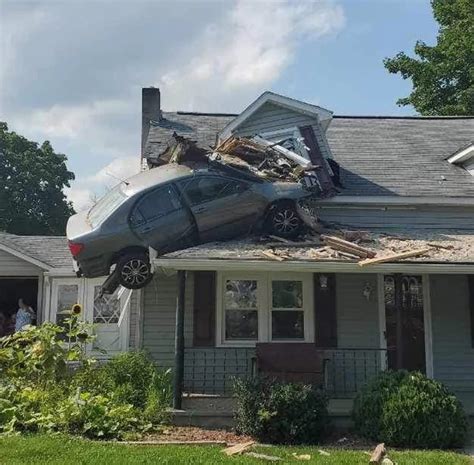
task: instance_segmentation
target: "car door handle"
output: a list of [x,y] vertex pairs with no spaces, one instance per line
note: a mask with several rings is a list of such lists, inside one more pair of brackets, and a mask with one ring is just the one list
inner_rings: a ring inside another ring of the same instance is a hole
[[202,206],[204,207],[199,207],[194,210],[195,213],[202,213],[206,211],[207,211],[207,207]]

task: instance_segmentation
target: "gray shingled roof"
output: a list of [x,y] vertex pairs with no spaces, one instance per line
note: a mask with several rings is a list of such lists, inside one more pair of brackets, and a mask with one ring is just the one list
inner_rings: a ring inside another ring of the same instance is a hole
[[54,268],[72,268],[72,258],[69,251],[66,237],[58,236],[21,236],[4,233],[0,233],[0,243],[5,246],[39,261]]
[[[454,197],[474,197],[474,178],[462,168],[449,164],[445,159],[471,141],[474,136],[474,118],[368,117],[355,117],[335,116],[328,129],[327,136],[334,158],[341,166],[342,181],[345,187],[341,195],[362,196],[431,196]],[[200,146],[207,148],[214,145],[218,132],[236,115],[214,115],[210,114],[170,113],[165,112],[161,121],[151,125],[145,156],[152,160],[163,150],[169,137],[175,131],[179,134],[196,140]]]

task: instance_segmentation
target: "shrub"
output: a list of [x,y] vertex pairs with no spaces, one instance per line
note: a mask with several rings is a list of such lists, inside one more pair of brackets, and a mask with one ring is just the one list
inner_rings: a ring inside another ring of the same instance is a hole
[[290,444],[313,443],[318,442],[324,433],[328,424],[327,400],[324,394],[310,386],[301,384],[286,383],[260,378],[244,379],[235,380],[234,387],[237,402],[236,417],[237,429],[240,433],[250,435],[264,442],[283,444]]
[[158,371],[150,357],[143,351],[121,353],[102,366],[88,366],[74,374],[73,385],[77,388],[97,395],[112,396],[118,403],[130,404],[135,408],[141,411],[146,419],[155,423],[161,423],[166,417],[166,408],[170,405],[171,395],[171,371]]
[[364,437],[396,446],[427,448],[447,448],[463,445],[467,430],[467,421],[460,402],[440,383],[417,372],[411,373],[404,371],[382,373],[365,387],[358,395],[355,401],[353,415],[356,431]]

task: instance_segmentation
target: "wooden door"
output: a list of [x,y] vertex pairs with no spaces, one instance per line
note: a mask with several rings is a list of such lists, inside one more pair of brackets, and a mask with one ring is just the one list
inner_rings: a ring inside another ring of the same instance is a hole
[[424,306],[422,276],[396,274],[384,276],[386,324],[386,335],[388,354],[388,369],[403,369],[414,371],[426,372],[424,313]]

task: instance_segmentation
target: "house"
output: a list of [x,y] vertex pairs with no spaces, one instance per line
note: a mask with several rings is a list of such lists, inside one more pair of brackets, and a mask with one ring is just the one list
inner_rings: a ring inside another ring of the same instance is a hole
[[314,349],[324,364],[324,387],[333,399],[351,399],[360,386],[376,373],[387,368],[419,370],[444,383],[457,394],[470,414],[474,414],[474,172],[473,117],[418,117],[340,116],[314,105],[266,92],[239,115],[161,111],[159,89],[143,89],[142,159],[152,168],[172,133],[194,139],[201,147],[212,147],[229,136],[260,136],[281,138],[298,133],[300,126],[312,127],[320,153],[331,166],[339,167],[340,194],[313,202],[318,218],[327,224],[351,230],[363,230],[377,237],[368,247],[379,248],[382,256],[401,250],[428,247],[429,252],[408,259],[361,266],[356,259],[336,254],[321,257],[304,247],[289,247],[284,260],[274,260],[260,253],[266,247],[253,238],[240,238],[230,242],[206,244],[155,258],[155,279],[143,290],[138,343],[149,351],[160,366],[175,368],[175,406],[181,406],[181,392],[205,395],[228,395],[234,377],[251,375],[255,369],[256,350],[269,342],[275,347],[275,371],[290,342],[300,345],[302,355],[305,347]]
[[50,321],[58,323],[66,316],[63,312],[71,309],[72,305],[79,302],[83,305],[85,319],[95,323],[97,336],[92,349],[101,349],[95,353],[99,356],[108,356],[135,346],[139,304],[139,291],[133,292],[123,289],[111,296],[100,296],[99,292],[103,279],[95,279],[77,278],[73,270],[71,257],[65,237],[37,236],[18,236],[0,232],[0,314],[7,318],[16,312],[18,298],[25,298],[36,312],[38,322]]

